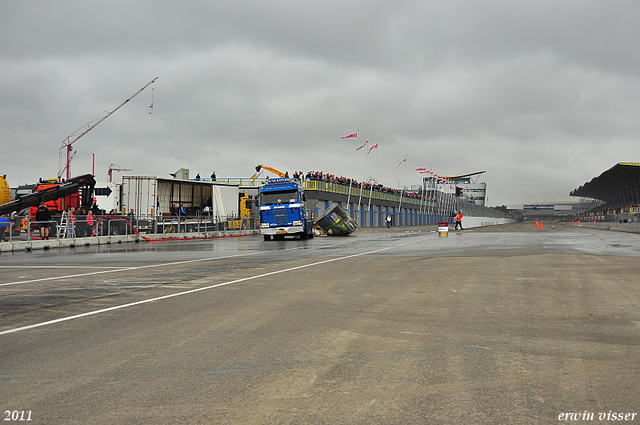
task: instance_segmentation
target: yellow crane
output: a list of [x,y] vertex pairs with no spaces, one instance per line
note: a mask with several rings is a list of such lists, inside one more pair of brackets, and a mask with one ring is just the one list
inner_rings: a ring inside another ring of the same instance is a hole
[[280,177],[284,178],[286,175],[282,172],[271,167],[264,165],[258,165],[255,167],[256,173],[250,178],[253,179],[257,178],[258,173],[263,169],[267,170],[274,173]]

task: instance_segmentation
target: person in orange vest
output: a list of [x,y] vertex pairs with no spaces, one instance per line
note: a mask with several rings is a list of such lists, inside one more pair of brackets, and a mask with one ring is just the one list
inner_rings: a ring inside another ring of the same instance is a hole
[[455,226],[454,230],[458,230],[458,226],[460,226],[460,229],[463,230],[462,223],[463,213],[460,211],[456,214],[455,219]]

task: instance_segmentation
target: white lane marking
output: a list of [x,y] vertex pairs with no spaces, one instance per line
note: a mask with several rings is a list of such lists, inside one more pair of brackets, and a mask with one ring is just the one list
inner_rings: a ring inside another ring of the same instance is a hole
[[[230,281],[218,284],[153,298],[149,299],[93,311],[30,325],[3,331],[0,332],[0,336],[54,324],[94,315],[140,305],[166,299],[190,294],[242,282],[261,278],[319,265],[383,251],[409,244],[410,242],[405,243],[362,253],[354,254],[348,256],[331,259],[271,272]],[[198,260],[187,261],[185,262],[204,261],[204,259]]]
[[[102,274],[143,269],[148,268],[171,266],[205,261],[210,261],[238,257],[263,254],[270,251],[261,251],[250,253],[211,258],[211,257],[207,258],[174,262],[140,266],[133,267],[119,268],[85,273],[36,279],[4,283],[0,284],[0,287],[21,284],[38,282],[49,281],[79,277],[83,277]],[[302,249],[300,246],[296,248],[290,248],[283,250],[285,251],[289,250]]]
[[[84,268],[84,267],[92,269],[101,268],[109,268],[108,270],[72,275],[61,276],[11,282],[5,283],[0,283],[0,287],[30,283],[50,281],[78,277],[82,277],[108,273],[135,270],[147,268],[170,266],[197,262],[204,261],[216,260],[263,254],[274,251],[260,251],[257,252],[219,257],[212,257],[201,259],[179,261],[177,262],[165,263],[133,267],[119,268],[116,266],[103,266],[99,267],[85,266],[72,266],[68,268]],[[286,248],[279,251],[284,251],[304,249],[304,247],[297,247],[293,248]],[[11,268],[25,268],[25,266],[0,266],[0,268],[4,267]],[[48,268],[49,266],[29,266],[29,268]],[[331,248],[340,247],[340,245],[329,245],[323,248]],[[65,266],[50,266],[56,268],[67,268]]]
[[0,265],[0,269],[12,269],[10,268],[19,269],[79,269],[105,269],[122,268],[118,266],[78,266],[72,265],[66,266],[52,265],[48,266],[44,265],[26,265],[18,266],[4,265]]

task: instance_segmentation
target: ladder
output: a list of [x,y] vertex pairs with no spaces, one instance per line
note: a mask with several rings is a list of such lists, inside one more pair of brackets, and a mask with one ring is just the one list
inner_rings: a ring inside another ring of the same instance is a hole
[[67,211],[63,211],[60,223],[58,226],[57,233],[57,237],[58,239],[67,237],[68,217]]

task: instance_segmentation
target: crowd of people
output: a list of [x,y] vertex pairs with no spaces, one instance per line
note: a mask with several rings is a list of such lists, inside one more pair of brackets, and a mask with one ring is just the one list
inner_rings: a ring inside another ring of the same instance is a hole
[[373,184],[366,182],[359,182],[358,180],[326,173],[319,171],[310,171],[305,174],[301,172],[294,172],[293,177],[295,179],[301,179],[303,175],[306,180],[315,180],[332,183],[355,187],[361,187],[365,190],[372,190],[378,192],[405,196],[411,198],[427,200],[435,200],[435,197],[427,196],[422,196],[418,193],[387,187],[380,184]]

